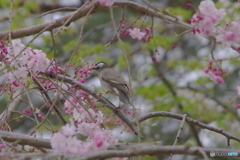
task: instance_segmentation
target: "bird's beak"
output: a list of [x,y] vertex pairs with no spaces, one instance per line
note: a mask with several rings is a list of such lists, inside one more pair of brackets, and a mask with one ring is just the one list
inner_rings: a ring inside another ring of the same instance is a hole
[[92,68],[88,68],[87,70],[93,70],[95,68],[90,67]]

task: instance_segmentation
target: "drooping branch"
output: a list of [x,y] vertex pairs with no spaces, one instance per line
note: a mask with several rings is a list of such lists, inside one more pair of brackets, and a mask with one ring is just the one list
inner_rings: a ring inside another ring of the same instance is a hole
[[23,93],[23,89],[18,90],[16,93],[13,94],[13,95],[9,105],[1,114],[0,117],[0,127],[1,129],[5,128],[6,130],[10,130],[11,126],[10,128],[9,122],[11,122],[12,115],[15,110],[21,101],[22,98],[24,94]]
[[134,123],[130,120],[112,103],[107,99],[102,96],[100,96],[97,92],[83,84],[79,82],[72,78],[61,75],[56,74],[47,72],[45,74],[47,77],[59,80],[59,81],[67,83],[79,88],[80,89],[88,93],[95,98],[105,106],[107,107],[123,121],[136,135],[140,134],[140,137],[143,137],[137,130]]
[[[227,138],[227,143],[229,147],[230,143],[230,139],[236,140],[236,141],[240,142],[240,138],[239,138],[228,133],[224,131],[222,130],[224,129],[219,129],[205,124],[193,119],[189,117],[188,116],[185,120],[187,123],[195,125],[201,127],[201,128],[210,130],[215,132],[221,134]],[[138,120],[139,121],[139,123],[151,118],[162,116],[165,117],[170,117],[175,119],[182,120],[184,117],[184,115],[182,115],[174,113],[161,111],[162,112],[154,112],[143,115],[139,117],[139,119],[135,121],[135,124]]]

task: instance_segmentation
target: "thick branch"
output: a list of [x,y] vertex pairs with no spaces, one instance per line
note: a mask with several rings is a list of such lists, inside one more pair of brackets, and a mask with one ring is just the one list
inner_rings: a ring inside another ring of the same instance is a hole
[[[201,127],[201,128],[210,130],[215,132],[221,134],[226,137],[228,142],[228,147],[230,143],[230,139],[236,140],[236,141],[240,142],[240,138],[239,138],[228,133],[224,131],[222,130],[224,129],[219,129],[205,124],[193,119],[189,117],[187,117],[185,121],[190,124],[192,124]],[[149,113],[139,117],[138,120],[140,122],[141,122],[148,119],[155,117],[163,116],[164,117],[170,117],[175,119],[182,120],[184,116],[185,115],[175,114],[177,113],[166,112],[160,111],[162,112],[155,112]],[[135,124],[137,121],[136,119]]]
[[5,141],[9,142],[13,142],[17,141],[19,143],[17,144],[24,145],[28,145],[33,146],[39,148],[44,148],[51,149],[51,147],[50,143],[48,139],[36,138],[20,134],[11,132],[4,131],[0,130],[0,137]]
[[96,152],[94,152],[86,156],[81,156],[73,154],[50,153],[49,154],[35,153],[28,153],[12,154],[0,156],[0,157],[8,159],[18,158],[19,160],[24,159],[29,159],[43,158],[46,160],[58,159],[71,160],[87,160],[102,159],[116,157],[129,157],[141,155],[143,156],[146,155],[156,155],[163,154],[168,155],[172,153],[175,154],[183,154],[194,155],[198,156],[203,157],[203,152],[207,154],[204,155],[210,156],[210,152],[221,153],[225,153],[220,156],[223,157],[229,157],[227,153],[234,152],[239,155],[235,156],[240,158],[240,151],[235,149],[212,148],[193,147],[185,146],[171,146],[151,145],[147,145],[149,146],[143,145],[144,146],[139,145],[138,147],[132,147],[126,150],[104,150]]
[[[23,37],[33,35],[38,33],[48,26],[48,31],[50,31],[61,26],[70,18],[68,25],[72,22],[73,22],[87,15],[88,12],[94,7],[93,12],[92,10],[91,14],[100,10],[106,9],[108,7],[102,6],[97,2],[93,2],[92,5],[87,6],[72,13],[52,21],[45,23],[21,29],[11,31],[11,38],[14,39]],[[141,11],[150,16],[152,16],[160,18],[168,22],[174,23],[188,29],[191,29],[191,25],[188,24],[180,21],[172,17],[165,15],[164,15],[159,12],[157,12],[147,6],[144,6],[135,2],[126,1],[122,1],[120,2],[116,1],[113,6],[119,6],[121,7],[128,6],[139,11]],[[0,39],[7,39],[9,32],[2,32],[4,33],[0,33]]]

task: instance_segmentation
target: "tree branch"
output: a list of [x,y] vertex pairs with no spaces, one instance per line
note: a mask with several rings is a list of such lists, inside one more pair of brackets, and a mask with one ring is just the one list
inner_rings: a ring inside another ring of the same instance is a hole
[[94,152],[88,155],[84,156],[77,155],[73,154],[49,153],[48,154],[44,153],[33,153],[7,154],[0,156],[0,157],[8,159],[12,159],[17,158],[18,160],[27,159],[31,160],[29,159],[43,158],[46,160],[58,159],[71,160],[87,160],[102,159],[116,157],[129,157],[143,155],[141,156],[150,155],[156,155],[163,154],[168,155],[172,153],[175,154],[185,154],[198,156],[203,157],[203,151],[206,155],[210,156],[210,152],[220,153],[222,158],[223,157],[229,157],[227,153],[234,152],[237,154],[236,157],[240,157],[240,151],[236,149],[213,148],[194,147],[186,146],[172,146],[150,145],[140,145],[139,143],[138,147],[134,146],[135,147],[131,147],[126,150],[104,150],[96,152]]
[[[14,39],[32,35],[38,33],[46,27],[48,26],[48,30],[46,31],[50,31],[61,26],[70,18],[68,25],[72,22],[73,22],[87,15],[87,13],[92,9],[90,8],[94,7],[93,12],[92,10],[91,14],[96,12],[100,10],[106,9],[109,7],[102,6],[97,2],[93,2],[92,5],[87,6],[81,9],[62,17],[52,21],[45,23],[25,28],[11,31],[11,38]],[[113,6],[117,6],[122,7],[128,6],[136,10],[141,11],[150,16],[152,16],[160,18],[166,21],[166,22],[170,22],[181,26],[185,28],[189,29],[193,28],[189,24],[179,21],[172,17],[165,15],[164,15],[159,12],[157,12],[147,6],[142,5],[135,2],[126,1],[122,1],[120,2],[116,1]],[[2,32],[4,33],[0,33],[0,39],[8,39],[8,36],[9,32]]]
[[33,146],[37,148],[44,148],[51,149],[50,141],[48,139],[36,138],[24,135],[17,133],[9,132],[1,130],[0,131],[0,137],[5,141],[9,142],[13,142],[18,141],[18,144],[23,145],[28,145]]
[[[205,124],[193,119],[189,117],[187,117],[185,121],[190,124],[198,126],[204,129],[207,129],[215,132],[221,134],[227,138],[227,143],[229,147],[230,145],[230,139],[236,140],[236,141],[240,142],[240,138],[239,138],[228,133],[224,131],[222,130],[224,129],[219,129]],[[149,113],[139,117],[139,119],[137,120],[135,120],[135,124],[138,120],[139,121],[139,123],[145,120],[155,117],[163,116],[164,117],[170,117],[175,119],[182,120],[184,117],[184,115],[176,114],[177,113],[166,112],[160,111],[162,112],[155,112]]]

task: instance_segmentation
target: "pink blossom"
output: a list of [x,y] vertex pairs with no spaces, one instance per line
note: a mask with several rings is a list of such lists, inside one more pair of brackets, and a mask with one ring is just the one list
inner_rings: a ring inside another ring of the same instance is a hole
[[103,133],[100,129],[98,132],[97,130],[94,134],[94,135],[93,139],[95,143],[98,148],[105,148],[103,147],[109,144],[106,144],[105,140],[104,136],[105,137],[104,131]]
[[240,108],[240,104],[237,104],[237,108]]
[[66,145],[65,147],[66,151],[65,149],[64,153],[70,153],[74,154],[79,153],[81,154],[82,147],[84,144],[83,142],[77,139],[77,137],[73,136],[69,136],[71,137],[67,137],[65,140]]
[[46,117],[41,113],[39,113],[38,116],[38,118],[44,119]]
[[156,62],[156,57],[152,56],[152,62]]
[[22,114],[31,115],[32,114],[30,109],[25,109],[22,113]]
[[240,98],[240,86],[237,86],[236,91],[237,89],[237,96],[239,96]]
[[0,153],[1,151],[4,147],[4,144],[0,144]]
[[103,6],[112,6],[114,4],[114,0],[98,0],[99,3]]
[[134,39],[143,40],[146,34],[146,33],[140,31],[140,29],[136,28],[132,29],[128,29],[129,35]]
[[240,24],[239,20],[237,23],[237,21],[233,21],[231,22],[230,22],[228,26],[226,28],[220,27],[218,27],[218,35],[216,37],[216,41],[221,43],[224,45],[222,46],[230,47],[231,45],[235,43],[239,43],[240,41],[240,30],[239,28]]
[[176,44],[172,44],[171,47],[172,49],[176,47]]
[[72,136],[76,134],[76,128],[73,121],[71,120],[69,125],[69,123],[62,127],[62,133],[67,136]]
[[88,123],[84,122],[82,123],[77,126],[77,133],[79,133],[85,136],[92,137],[93,137],[93,133],[97,131],[101,130],[99,126],[100,125],[98,125],[95,123]]
[[50,141],[51,145],[53,149],[60,152],[64,152],[66,148],[66,146],[65,141],[67,137],[61,133],[59,132],[58,132],[54,134]]
[[190,18],[190,23],[195,25],[193,31],[194,34],[200,34],[206,36],[207,36],[213,32],[215,28],[215,27],[225,14],[225,11],[222,9],[216,9],[215,5],[212,0],[204,0],[203,2],[202,0],[198,8],[199,9],[196,14],[195,13],[191,19]]
[[193,5],[189,3],[188,3],[184,5],[187,7],[189,7]]
[[224,79],[221,77],[216,75],[211,71],[206,72],[208,73],[205,72],[210,79],[215,82],[220,84],[223,83],[224,83]]
[[152,33],[151,29],[147,28],[145,29],[146,35],[150,35]]
[[46,70],[51,68],[50,63],[51,62],[47,57],[46,59],[46,55],[43,51],[37,50],[32,50],[31,48],[25,47],[25,45],[21,43],[21,41],[17,39],[18,40],[12,40],[11,45],[9,44],[8,46],[2,45],[6,48],[0,48],[0,53],[8,53],[4,56],[6,60],[3,62],[8,64],[11,68],[11,70],[5,69],[3,72],[2,78],[8,83],[16,88],[25,86],[27,81],[29,81],[28,76],[29,72],[31,72],[33,76],[33,77],[37,77],[40,72],[45,72]]
[[204,70],[205,73],[208,73],[209,71],[208,67],[207,69],[206,67]]

